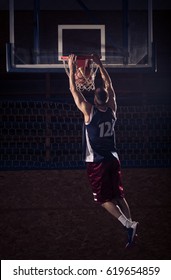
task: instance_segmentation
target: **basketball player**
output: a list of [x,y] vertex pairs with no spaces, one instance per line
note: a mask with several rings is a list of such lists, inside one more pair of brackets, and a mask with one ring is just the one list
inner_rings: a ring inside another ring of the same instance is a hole
[[104,84],[104,88],[96,88],[94,96],[94,105],[90,104],[79,91],[77,91],[75,83],[76,57],[75,55],[71,54],[68,60],[68,64],[70,72],[69,79],[70,89],[76,105],[83,114],[84,117],[86,145],[85,150],[85,159],[87,168],[87,172],[92,189],[95,202],[99,203],[103,207],[114,217],[120,221],[126,229],[128,234],[128,242],[126,248],[133,244],[136,233],[138,222],[132,221],[129,207],[124,195],[123,186],[121,180],[121,174],[120,163],[116,149],[114,126],[115,126],[117,106],[115,95],[111,80],[99,57],[96,55],[92,55],[92,58],[98,67]]

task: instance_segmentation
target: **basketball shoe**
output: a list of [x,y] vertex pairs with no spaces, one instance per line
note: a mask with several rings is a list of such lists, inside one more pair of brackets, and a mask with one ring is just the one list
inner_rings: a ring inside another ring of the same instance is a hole
[[134,223],[133,221],[131,227],[127,228],[126,227],[127,232],[128,242],[125,247],[127,248],[133,245],[134,243],[135,245],[135,241],[138,235],[137,234],[137,228],[139,223],[134,221]]

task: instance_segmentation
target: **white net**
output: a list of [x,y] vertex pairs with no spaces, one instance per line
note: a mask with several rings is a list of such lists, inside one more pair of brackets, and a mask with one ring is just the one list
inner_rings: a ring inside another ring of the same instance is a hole
[[[95,79],[98,67],[97,66],[93,61],[90,61],[89,68],[89,73],[87,76],[84,72],[84,69],[82,67],[76,68],[76,74],[79,73],[79,78],[78,78],[75,80],[76,88],[79,92],[88,91],[94,90],[95,88]],[[66,73],[69,76],[70,75],[67,63],[67,60],[63,60],[64,65]]]

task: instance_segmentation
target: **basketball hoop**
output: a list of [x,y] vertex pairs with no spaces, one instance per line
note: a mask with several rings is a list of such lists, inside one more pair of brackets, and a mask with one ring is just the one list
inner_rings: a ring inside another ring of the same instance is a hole
[[[76,65],[75,79],[76,89],[80,92],[86,91],[90,91],[95,89],[95,81],[96,73],[98,68],[96,64],[93,62],[92,57],[92,56],[88,55],[90,56],[77,56]],[[62,56],[61,59],[63,60],[64,66],[66,73],[68,76],[69,78],[70,73],[69,73],[67,61],[68,61],[68,56]]]

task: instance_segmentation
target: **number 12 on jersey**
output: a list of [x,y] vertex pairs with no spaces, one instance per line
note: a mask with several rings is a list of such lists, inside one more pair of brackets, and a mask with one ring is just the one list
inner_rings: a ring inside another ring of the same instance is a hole
[[100,124],[99,123],[100,132],[99,137],[108,137],[113,135],[114,133],[114,126],[115,122],[113,120],[112,124],[111,122],[104,122]]

